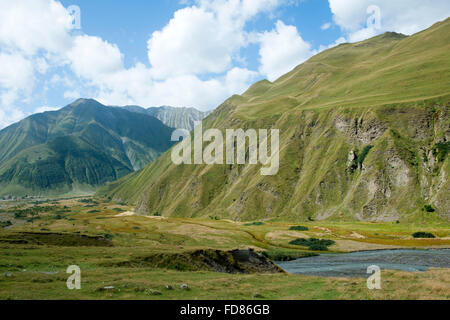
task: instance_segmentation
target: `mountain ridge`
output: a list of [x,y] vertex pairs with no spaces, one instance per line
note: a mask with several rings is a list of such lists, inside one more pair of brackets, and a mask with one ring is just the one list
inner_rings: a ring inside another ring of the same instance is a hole
[[[139,213],[189,217],[213,216],[238,220],[255,220],[271,218],[289,220],[328,219],[378,221],[413,221],[431,219],[449,219],[450,205],[448,176],[450,169],[448,154],[450,135],[450,55],[450,18],[408,38],[390,32],[358,43],[340,45],[320,53],[273,82],[261,81],[253,85],[244,94],[232,96],[205,119],[202,128],[280,128],[280,169],[278,175],[264,178],[258,174],[259,166],[241,165],[173,165],[168,151],[141,171],[121,179],[102,189],[98,194],[135,205]],[[432,205],[433,213],[424,210],[425,205]]]
[[167,106],[153,107],[145,108],[137,106],[124,106],[123,108],[130,111],[137,112],[153,116],[160,120],[166,125],[173,128],[178,129],[186,129],[190,131],[194,128],[194,124],[199,121],[203,120],[210,112],[204,112],[194,108],[190,107],[175,107]]
[[166,126],[157,118],[147,115],[143,115],[126,110],[105,106],[92,99],[80,99],[58,110],[33,115],[0,131],[0,179],[1,193],[24,194],[44,194],[48,191],[53,194],[70,192],[72,184],[86,185],[91,190],[98,186],[121,177],[126,174],[139,169],[157,157],[171,146],[170,136],[173,129]]

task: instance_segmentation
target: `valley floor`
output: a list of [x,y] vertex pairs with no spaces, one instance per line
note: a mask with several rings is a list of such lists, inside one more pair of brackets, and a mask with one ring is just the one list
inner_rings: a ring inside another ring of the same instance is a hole
[[[335,242],[325,254],[353,251],[389,248],[450,248],[450,223],[433,220],[407,224],[397,223],[327,222],[303,222],[298,224],[276,221],[249,223],[210,219],[192,219],[136,216],[127,205],[90,198],[74,198],[63,200],[0,202],[0,299],[450,299],[450,269],[431,269],[425,272],[406,272],[382,270],[382,290],[367,290],[366,278],[328,278],[280,273],[274,274],[233,274],[214,272],[201,265],[191,263],[189,253],[202,249],[228,250],[252,248],[273,259],[292,259],[319,253],[302,246],[292,245],[290,241],[299,238],[315,238],[331,240]],[[81,270],[81,290],[68,290],[65,284],[69,276],[65,271],[69,265],[78,265]],[[437,238],[429,239],[414,239],[411,234],[418,231],[432,232]],[[289,230],[293,226],[300,225],[309,229],[304,231]]]

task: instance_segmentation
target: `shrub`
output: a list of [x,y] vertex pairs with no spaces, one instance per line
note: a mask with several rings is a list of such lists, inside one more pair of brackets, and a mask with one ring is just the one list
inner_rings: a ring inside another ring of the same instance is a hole
[[314,244],[313,244],[309,246],[309,249],[313,251],[328,251],[328,247],[324,244],[318,243]]
[[424,232],[417,232],[413,234],[413,237],[416,238],[435,238],[435,237],[432,233]]
[[352,164],[351,167],[352,170],[357,170],[355,169],[361,168],[364,161],[368,155],[370,151],[373,147],[372,145],[368,145],[366,146],[365,146],[361,152],[362,153],[358,153],[358,150],[354,151],[355,155],[355,159],[354,159]]
[[105,233],[104,236],[104,238],[108,240],[112,240],[113,236],[111,234],[107,233]]
[[361,166],[366,158],[370,151],[373,147],[372,145],[367,145],[369,146],[365,146],[360,155],[359,155],[357,160],[359,165]]
[[435,145],[433,153],[436,157],[439,162],[443,162],[447,158],[450,148],[450,141],[449,141],[442,143],[438,143]]
[[303,238],[299,238],[289,242],[289,244],[303,246],[307,247],[311,250],[316,251],[324,251],[328,250],[328,247],[336,243],[334,242],[336,241],[325,239],[321,239],[311,238],[307,239]]
[[291,226],[289,230],[302,231],[308,231],[309,229],[308,227],[302,226]]
[[8,227],[12,225],[11,221],[7,220],[9,221],[0,221],[0,228],[4,228]]
[[260,226],[265,224],[262,222],[254,222],[250,223],[244,224],[244,226]]
[[435,209],[432,207],[433,206],[428,204],[423,207],[423,208],[425,211],[430,213],[435,212]]

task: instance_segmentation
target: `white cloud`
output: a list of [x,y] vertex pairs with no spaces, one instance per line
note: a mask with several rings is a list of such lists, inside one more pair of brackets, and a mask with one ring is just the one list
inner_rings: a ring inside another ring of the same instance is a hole
[[[257,77],[259,73],[242,68],[233,67],[233,62],[239,49],[247,44],[247,36],[244,30],[245,23],[257,14],[277,6],[279,0],[234,0],[230,1],[216,0],[198,1],[196,5],[176,11],[174,16],[162,30],[154,32],[148,42],[148,53],[151,64],[150,69],[140,62],[128,69],[123,66],[123,58],[118,47],[93,36],[78,36],[74,41],[74,45],[68,54],[72,69],[78,76],[86,80],[88,84],[97,88],[96,98],[102,103],[115,105],[136,104],[145,106],[156,105],[192,106],[205,110],[215,107],[231,95],[245,91]],[[208,75],[202,79],[198,76]]]
[[322,31],[323,30],[327,30],[331,27],[331,23],[329,22],[324,24],[321,26]]
[[3,128],[9,125],[22,119],[26,116],[24,112],[23,112],[18,108],[14,106],[10,106],[9,108],[5,108],[2,106],[0,106],[0,128]]
[[9,90],[18,91],[31,89],[33,85],[34,77],[33,65],[31,61],[27,59],[18,53],[14,54],[0,53],[0,87]]
[[67,55],[71,62],[73,71],[80,77],[90,79],[106,76],[121,70],[123,67],[123,58],[121,53],[117,46],[104,41],[98,37],[84,35],[75,37],[73,42],[73,46]]
[[0,3],[0,46],[11,48],[21,51],[27,55],[32,55],[41,49],[51,52],[58,53],[62,52],[70,46],[70,37],[69,33],[72,23],[72,19],[68,12],[59,2],[52,0],[2,0]]
[[[19,120],[27,114],[18,105],[29,102],[35,83],[35,72],[45,74],[52,64],[60,63],[61,55],[71,46],[71,38],[69,32],[71,28],[72,19],[66,10],[59,2],[52,0],[1,0],[0,6],[0,128]],[[57,60],[53,61],[56,56]]]
[[170,76],[197,73],[220,73],[226,70],[231,64],[231,60],[232,53],[244,43],[242,35],[230,28],[219,25],[214,14],[201,8],[192,7],[177,11],[173,18],[163,30],[154,32],[148,43],[148,54],[150,62],[153,68],[152,73],[155,77],[162,78],[166,78]]
[[51,111],[55,111],[60,109],[62,107],[41,106],[43,107],[40,107],[34,110],[34,113],[41,113]]
[[100,85],[101,89],[96,98],[102,103],[112,105],[119,105],[136,104],[144,106],[173,105],[171,106],[193,106],[202,110],[209,110],[217,105],[233,94],[239,94],[246,90],[255,79],[258,73],[246,69],[234,68],[229,71],[223,76],[214,78],[207,80],[202,80],[195,75],[183,75],[175,76],[162,80],[156,80],[152,79],[150,70],[140,63],[134,67],[129,69],[125,69],[109,78]]
[[34,85],[34,74],[32,62],[27,59],[20,54],[16,53],[14,54],[0,53],[0,128],[8,125],[18,120],[24,116],[23,112],[15,106],[15,103],[22,95],[30,93]]
[[[148,42],[148,55],[151,67],[138,62],[132,68],[125,68],[122,54],[116,45],[90,35],[71,35],[72,18],[67,10],[57,0],[2,0],[0,4],[0,48],[5,67],[0,70],[0,127],[26,114],[15,107],[19,101],[29,101],[38,74],[45,76],[50,72],[57,71],[44,82],[40,94],[44,97],[49,86],[63,91],[64,99],[74,99],[87,92],[104,103],[118,105],[122,104],[193,106],[205,110],[215,107],[231,95],[245,91],[259,76],[258,72],[235,66],[245,64],[245,58],[240,56],[240,50],[250,42],[245,28],[248,22],[260,13],[269,13],[286,0],[201,0],[191,1],[191,6],[177,11],[164,28],[153,33]],[[8,108],[15,108],[18,112],[5,112]],[[44,111],[49,107],[41,107],[33,111]]]
[[148,55],[152,68],[152,75],[160,80],[172,76],[211,73],[221,73],[226,71],[231,67],[234,54],[247,43],[244,27],[246,22],[261,12],[269,11],[277,6],[282,1],[276,0],[233,0],[229,1],[219,0],[200,0],[197,5],[176,11],[173,18],[162,30],[154,32],[148,42]]
[[320,45],[319,48],[318,52],[321,52],[327,49],[329,49],[339,45],[347,42],[346,38],[345,37],[341,37],[336,40],[336,41],[329,45],[328,46]]
[[68,90],[64,92],[63,96],[67,99],[72,99],[74,100],[82,97],[78,90]]
[[263,74],[267,76],[270,81],[276,80],[277,78],[293,69],[294,67],[303,62],[313,55],[314,51],[311,51],[311,45],[307,42],[303,40],[295,26],[286,25],[281,21],[277,21],[275,29],[269,32],[266,32],[259,35],[260,49],[259,51],[261,66],[259,71]]
[[[330,8],[333,14],[334,21],[344,32],[350,42],[360,41],[381,33],[388,31],[392,31],[409,35],[420,31],[429,27],[436,22],[447,18],[450,14],[450,1],[446,0],[435,0],[431,1],[415,0],[329,0]],[[370,6],[378,6],[380,10],[380,23],[378,27],[372,20],[368,21],[369,17],[375,13],[367,11]]]

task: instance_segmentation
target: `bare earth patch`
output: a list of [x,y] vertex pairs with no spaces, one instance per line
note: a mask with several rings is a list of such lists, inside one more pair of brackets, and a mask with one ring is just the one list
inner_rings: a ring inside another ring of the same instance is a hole
[[115,217],[120,217],[131,216],[135,215],[135,212],[130,211],[126,211],[128,212],[125,212],[115,215]]
[[268,232],[265,237],[268,240],[283,240],[289,238],[308,238],[308,235],[305,234],[300,232],[294,231],[290,231],[278,230],[276,231]]
[[144,216],[145,218],[157,220],[167,220],[167,217],[157,216]]
[[360,239],[365,239],[366,237],[358,233],[353,231],[351,235],[350,236],[350,237]]
[[336,244],[331,247],[334,250],[345,252],[359,251],[366,250],[392,249],[399,248],[399,246],[386,245],[382,244],[377,244],[362,242],[351,240],[335,240]]

